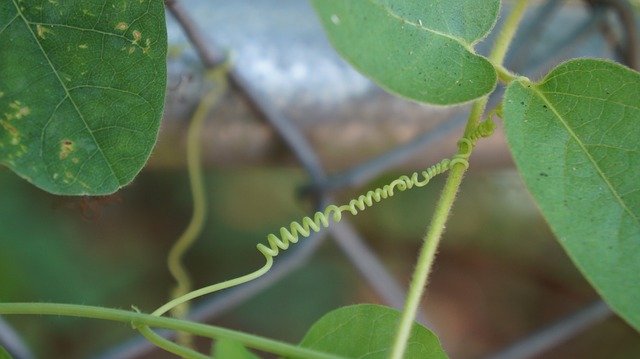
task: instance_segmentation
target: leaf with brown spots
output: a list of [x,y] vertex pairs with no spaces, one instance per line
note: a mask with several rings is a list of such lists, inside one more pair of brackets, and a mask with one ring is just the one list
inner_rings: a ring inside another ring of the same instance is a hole
[[70,195],[92,195],[109,194],[130,183],[145,164],[155,143],[163,106],[166,77],[166,33],[163,3],[155,0],[129,1],[123,0],[83,1],[79,0],[59,1],[7,0],[0,3],[0,162],[35,185],[51,193]]

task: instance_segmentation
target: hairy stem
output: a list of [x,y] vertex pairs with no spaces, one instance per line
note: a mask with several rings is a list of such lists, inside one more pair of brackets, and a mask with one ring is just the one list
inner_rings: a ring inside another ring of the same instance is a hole
[[[393,346],[391,359],[402,359],[405,351],[420,301],[423,295],[439,243],[465,172],[467,168],[461,164],[456,164],[451,170],[440,198],[438,202],[428,230],[424,238],[424,243],[419,255],[417,265],[413,275],[405,305]],[[502,63],[520,22],[527,4],[528,0],[519,0],[506,20],[489,57],[499,74],[503,71]],[[488,95],[474,102],[464,133],[463,138],[470,136],[478,127],[488,101]],[[459,154],[466,149],[459,148]],[[473,148],[468,148],[469,156]]]
[[[444,188],[436,207],[430,226],[424,238],[424,243],[419,255],[410,286],[393,347],[391,359],[402,359],[415,318],[432,266],[439,243],[464,174],[467,167],[461,164],[457,164],[451,169]],[[485,97],[474,103],[468,123],[478,123],[482,114],[487,101]]]
[[274,340],[223,328],[177,319],[157,316],[130,311],[100,307],[67,304],[47,303],[0,303],[0,315],[47,315],[80,317],[115,321],[126,323],[133,323],[137,326],[141,325],[187,332],[192,334],[209,338],[227,339],[241,343],[247,347],[272,353],[284,357],[318,359],[340,359],[341,357],[297,346]]
[[525,10],[530,0],[518,0],[511,11],[510,15],[507,17],[497,38],[491,53],[489,56],[489,60],[496,66],[501,66],[508,50],[508,48],[518,28]]
[[501,65],[500,66],[496,66],[496,69],[499,81],[500,81],[505,84],[508,84],[512,82],[517,76],[505,68]]

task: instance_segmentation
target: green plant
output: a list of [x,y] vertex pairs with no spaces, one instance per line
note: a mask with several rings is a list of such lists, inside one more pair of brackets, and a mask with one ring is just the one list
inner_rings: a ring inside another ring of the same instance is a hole
[[[155,334],[149,327],[168,329],[232,342],[217,348],[214,355],[250,356],[236,343],[289,357],[318,358],[365,356],[401,358],[446,357],[434,335],[413,321],[434,260],[435,253],[476,141],[493,133],[493,115],[504,119],[507,138],[520,173],[560,241],[579,268],[612,308],[635,328],[640,330],[640,277],[640,189],[636,179],[640,167],[639,144],[634,140],[640,136],[640,73],[604,60],[576,59],[557,66],[539,82],[512,73],[501,65],[528,2],[519,0],[502,27],[489,58],[478,55],[473,46],[488,35],[497,21],[500,1],[442,0],[421,1],[355,0],[316,0],[312,1],[333,44],[356,68],[390,91],[423,103],[453,105],[474,101],[457,153],[424,171],[403,177],[340,206],[333,206],[282,229],[257,247],[267,260],[263,268],[244,276],[190,292],[189,278],[180,264],[182,254],[198,233],[204,207],[200,190],[197,137],[190,136],[189,166],[194,197],[194,221],[170,256],[170,267],[179,284],[172,300],[151,314],[75,305],[28,303],[0,303],[0,314],[54,314],[114,320],[129,323],[161,348],[188,358],[208,357],[190,349],[188,334],[175,344]],[[102,4],[66,3],[11,0],[0,3],[0,48],[4,49],[0,58],[0,161],[33,184],[55,194],[73,195],[110,193],[130,182],[146,162],[155,140],[164,96],[166,42],[163,9],[161,1],[107,1]],[[178,318],[184,315],[187,300],[249,281],[268,271],[278,253],[305,236],[340,220],[344,211],[354,215],[398,191],[424,186],[432,177],[449,170],[448,178],[425,237],[403,313],[379,306],[361,305],[332,311],[311,328],[299,347],[229,330],[161,316],[171,309]],[[223,67],[211,71],[214,89],[205,97],[194,116],[191,133],[197,134],[205,111],[212,107],[226,86]],[[499,81],[508,88],[500,105],[483,117],[488,99]],[[358,338],[370,340],[376,347],[362,347]]]

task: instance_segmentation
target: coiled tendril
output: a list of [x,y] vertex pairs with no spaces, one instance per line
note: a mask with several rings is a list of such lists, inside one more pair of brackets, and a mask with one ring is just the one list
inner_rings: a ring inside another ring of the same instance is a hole
[[257,245],[257,249],[267,258],[274,257],[278,255],[280,251],[288,249],[291,243],[297,243],[301,237],[305,238],[310,236],[312,232],[318,232],[324,228],[328,227],[331,219],[336,223],[342,219],[343,212],[347,211],[356,216],[360,212],[387,198],[392,197],[397,191],[401,192],[416,187],[422,187],[428,184],[433,177],[450,169],[454,160],[445,159],[440,162],[419,173],[415,172],[409,176],[405,175],[398,178],[381,188],[377,188],[369,191],[365,194],[353,199],[347,204],[339,206],[334,205],[330,205],[323,211],[316,212],[312,217],[308,216],[304,217],[300,222],[292,222],[288,227],[281,227],[279,231],[279,236],[272,233],[267,236],[268,246],[261,243]]
[[445,159],[423,171],[401,176],[385,186],[371,190],[341,206],[330,205],[323,211],[316,212],[312,217],[306,216],[299,222],[292,222],[288,227],[280,227],[279,236],[272,233],[267,236],[267,245],[261,243],[257,245],[258,251],[264,255],[266,262],[264,266],[256,271],[237,278],[198,289],[171,301],[165,304],[152,313],[152,315],[162,315],[172,308],[194,298],[238,285],[260,277],[270,269],[273,263],[273,258],[279,255],[280,251],[286,251],[291,244],[295,244],[302,238],[307,238],[314,232],[318,232],[330,225],[331,218],[336,223],[342,219],[343,212],[347,211],[354,216],[379,202],[394,195],[396,190],[401,192],[416,187],[422,187],[428,184],[432,178],[447,171],[458,164],[463,165],[466,170],[469,166],[468,159],[478,139],[490,136],[496,125],[491,121],[490,117],[478,125],[472,133],[461,139],[458,143],[458,153],[450,159]]
[[489,119],[480,123],[472,133],[458,142],[459,152],[451,159],[445,159],[423,171],[414,173],[409,176],[403,175],[385,186],[371,190],[346,204],[340,206],[330,205],[323,211],[316,212],[312,217],[306,216],[299,222],[292,222],[288,227],[280,227],[279,236],[272,233],[267,236],[267,245],[261,243],[257,245],[258,251],[262,253],[267,260],[277,256],[280,252],[288,249],[291,243],[295,244],[302,238],[309,237],[312,232],[318,232],[329,226],[331,218],[336,224],[341,220],[343,211],[349,211],[352,215],[356,215],[384,199],[392,197],[397,189],[401,192],[416,187],[422,187],[428,184],[433,177],[447,171],[457,164],[464,165],[466,170],[469,166],[468,158],[478,139],[489,136],[494,132],[495,124]]

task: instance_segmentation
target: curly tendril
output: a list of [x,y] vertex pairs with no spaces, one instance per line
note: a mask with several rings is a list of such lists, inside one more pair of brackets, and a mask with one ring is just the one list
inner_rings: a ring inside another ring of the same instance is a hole
[[445,159],[423,171],[414,173],[409,176],[405,175],[398,178],[381,188],[377,188],[369,191],[365,194],[351,200],[348,204],[339,206],[333,205],[328,206],[325,210],[316,212],[312,217],[308,216],[303,218],[300,222],[292,222],[288,227],[280,227],[279,236],[272,233],[267,236],[268,246],[261,243],[257,245],[257,249],[268,259],[277,256],[280,251],[288,249],[291,243],[296,244],[301,237],[305,238],[310,236],[312,232],[319,232],[324,228],[328,227],[331,219],[336,223],[342,219],[343,212],[347,211],[354,215],[359,213],[379,202],[394,195],[396,190],[401,192],[416,187],[422,187],[428,184],[433,177],[446,171],[451,167],[453,160]]
[[401,176],[385,186],[371,190],[341,206],[330,205],[323,211],[318,211],[312,216],[307,216],[298,222],[293,222],[287,227],[281,227],[278,235],[272,233],[267,236],[267,245],[261,243],[257,245],[257,250],[264,255],[266,262],[264,266],[256,271],[243,276],[209,286],[190,292],[165,304],[152,313],[152,315],[162,315],[176,306],[195,298],[244,283],[259,277],[268,271],[273,264],[274,258],[301,239],[309,237],[313,232],[319,232],[330,225],[331,220],[336,223],[341,220],[345,211],[354,216],[386,198],[392,197],[397,191],[401,192],[416,187],[426,186],[434,177],[447,171],[457,165],[463,165],[466,170],[469,166],[468,159],[477,141],[481,138],[490,136],[495,128],[490,115],[486,120],[479,124],[473,132],[458,142],[458,152],[450,159],[445,159],[425,170],[408,175]]

